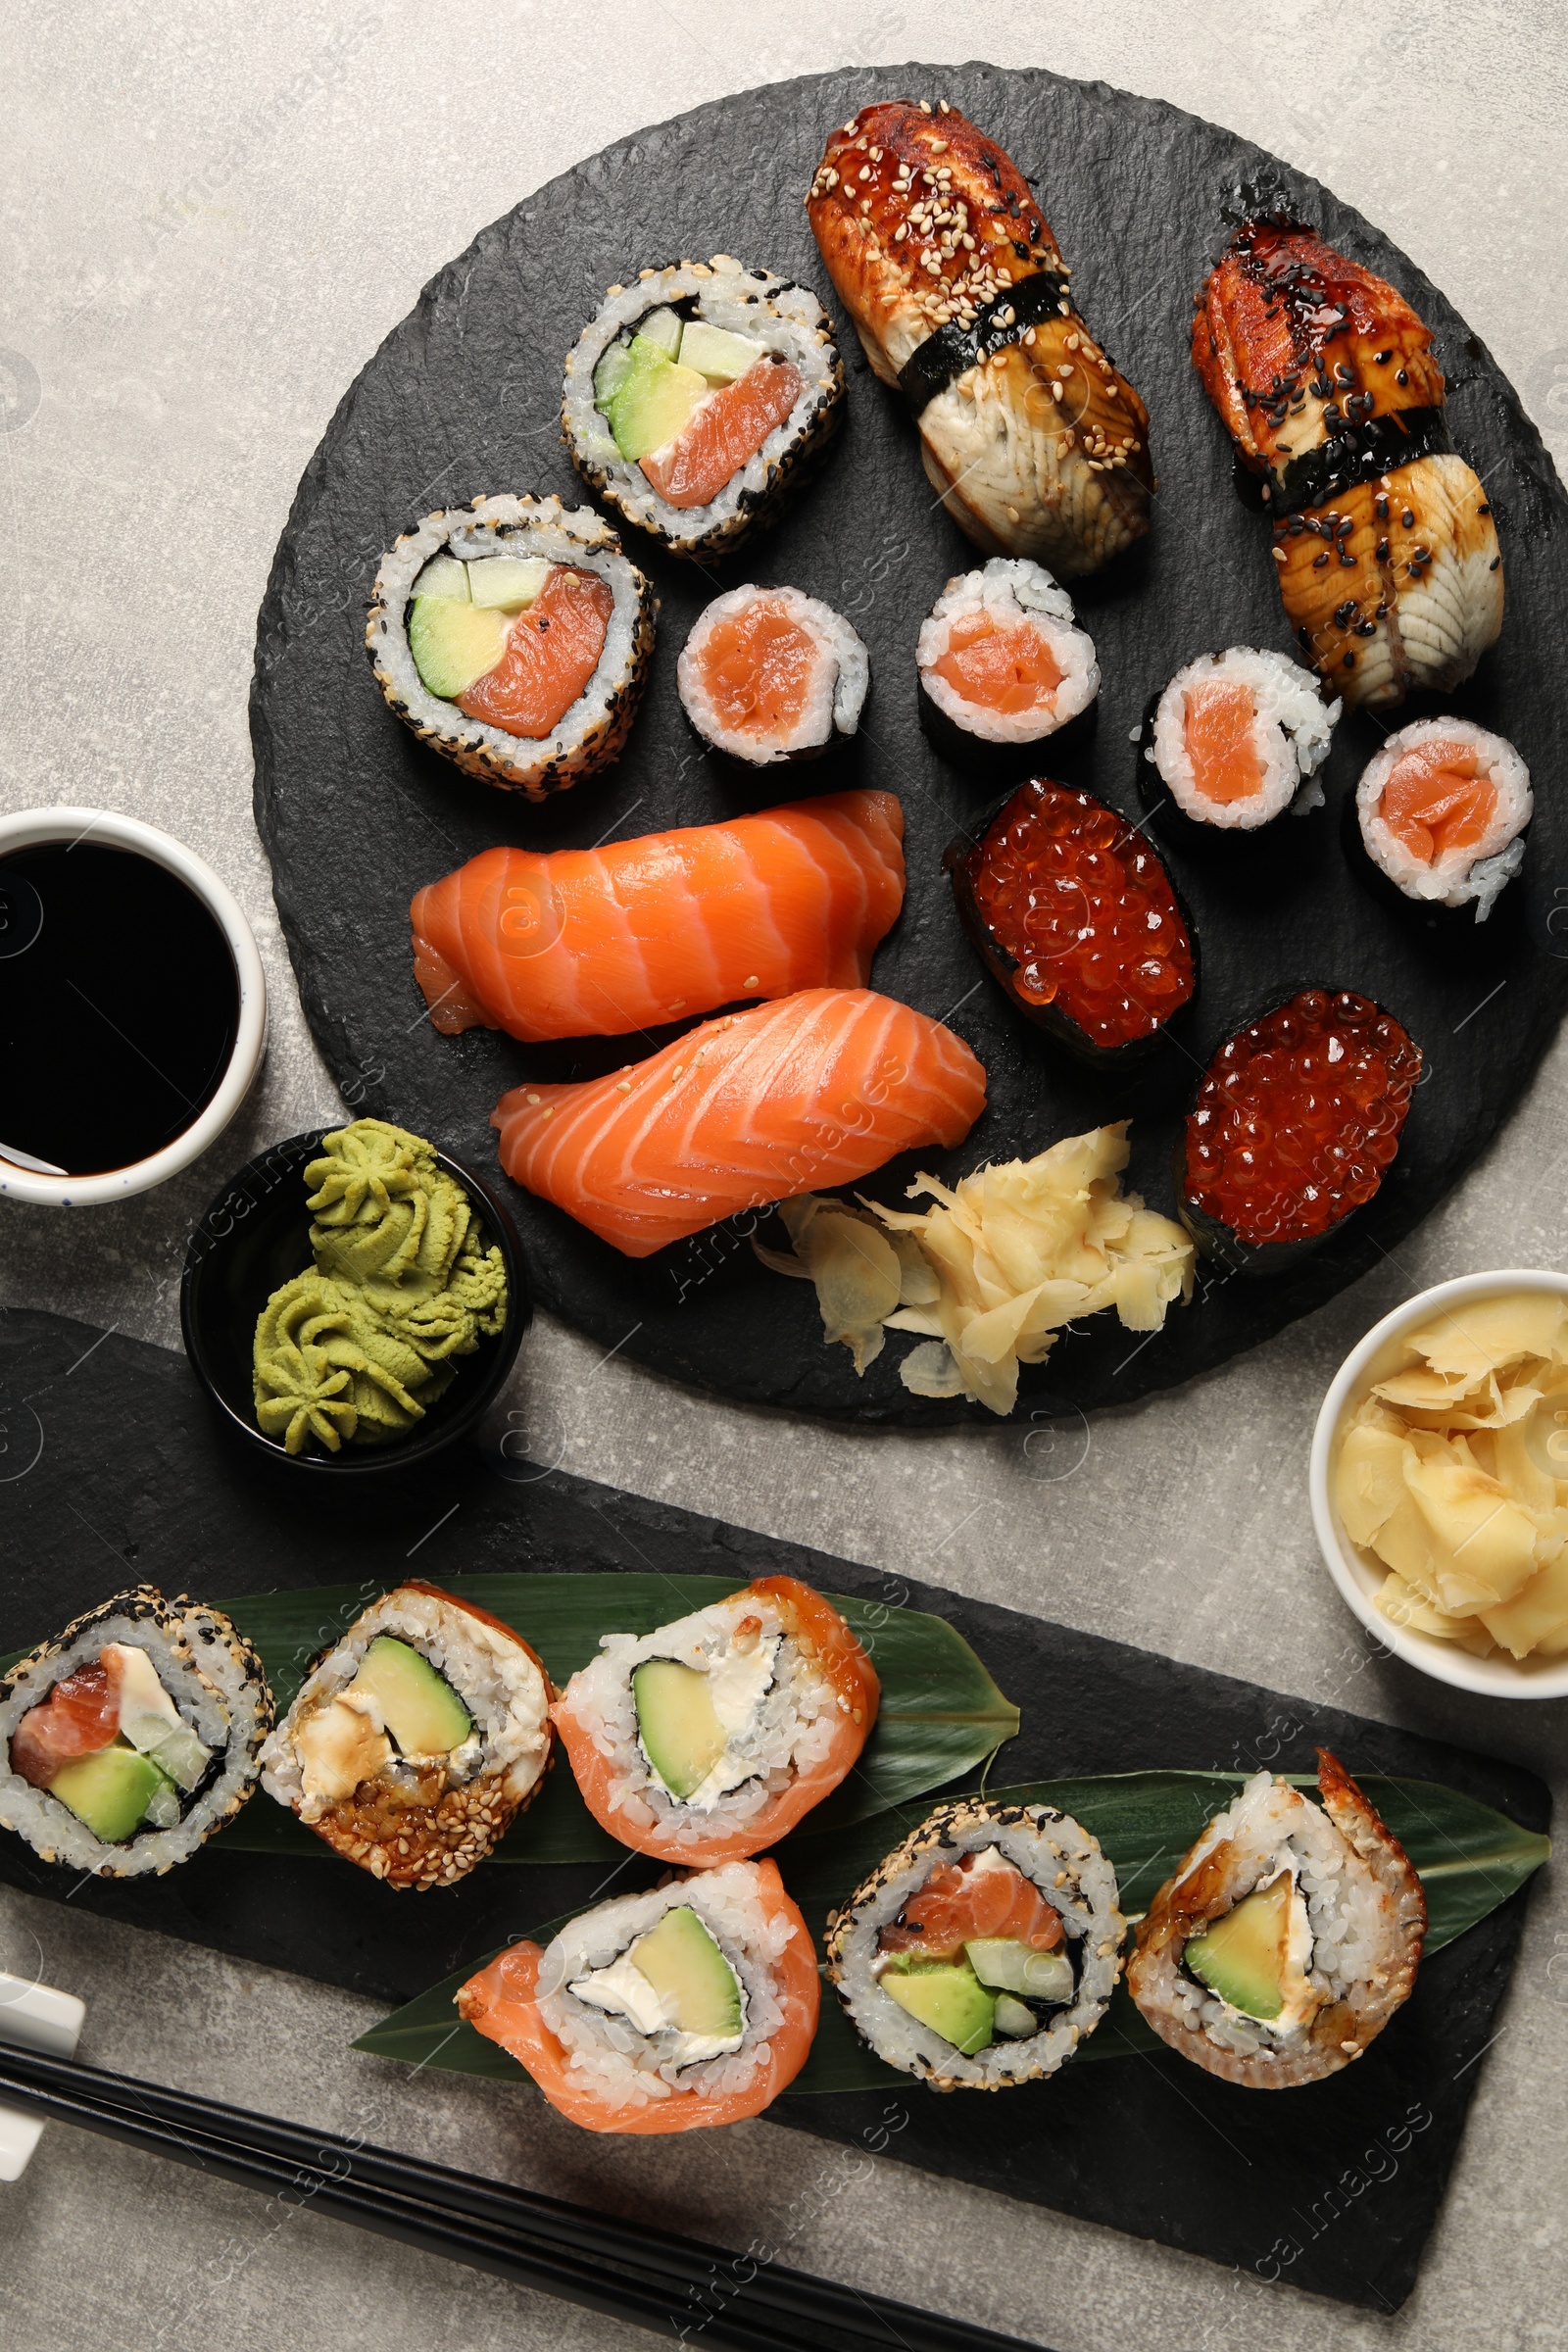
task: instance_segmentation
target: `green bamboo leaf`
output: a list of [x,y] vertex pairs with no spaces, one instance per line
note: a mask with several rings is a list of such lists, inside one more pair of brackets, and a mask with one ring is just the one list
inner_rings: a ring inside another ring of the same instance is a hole
[[[1477,1800],[1435,1783],[1368,1776],[1361,1787],[1420,1872],[1429,1906],[1428,1953],[1451,1942],[1522,1886],[1550,1853],[1547,1838],[1524,1830]],[[1239,1791],[1247,1775],[1171,1771],[1075,1778],[987,1790],[1000,1803],[1045,1802],[1070,1814],[1096,1835],[1117,1871],[1125,1910],[1136,1919],[1210,1819]],[[470,1970],[461,1971],[375,2026],[352,2046],[372,2054],[496,2079],[522,2079],[522,2068],[455,2016],[451,2001]],[[828,1912],[842,1902],[918,1820],[918,1810],[902,1822],[883,1818],[849,1825],[827,1845],[796,1834],[776,1850],[784,1880],[819,1943]],[[905,2080],[860,2044],[831,1994],[825,1992],[822,2020],[809,2059],[787,2095],[877,2089]],[[1119,1984],[1101,2025],[1080,2048],[1077,2060],[1122,2057],[1162,2047]],[[545,1942],[563,1923],[556,1919],[533,1933]],[[1311,1775],[1286,1775],[1297,1787],[1316,1788]]]

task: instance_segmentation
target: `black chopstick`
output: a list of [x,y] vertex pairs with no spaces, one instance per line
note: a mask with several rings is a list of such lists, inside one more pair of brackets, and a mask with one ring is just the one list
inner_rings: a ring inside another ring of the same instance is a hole
[[342,2220],[716,2352],[1032,2352],[1020,2340],[906,2305],[525,2190],[145,2082],[0,2046],[0,2096],[28,2109],[324,2211]]

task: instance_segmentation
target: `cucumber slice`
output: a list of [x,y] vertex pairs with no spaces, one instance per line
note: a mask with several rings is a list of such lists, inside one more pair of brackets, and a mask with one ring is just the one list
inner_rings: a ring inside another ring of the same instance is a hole
[[431,559],[417,575],[414,588],[414,596],[437,596],[465,603],[470,600],[466,566],[463,562],[449,555],[439,555]]
[[595,368],[593,382],[596,404],[602,411],[606,411],[632,365],[629,342],[619,340],[608,347]]
[[650,314],[637,323],[636,334],[645,340],[656,344],[672,360],[680,347],[682,332],[682,321],[672,310],[661,309]]
[[995,2012],[995,2028],[998,2034],[1014,2039],[1031,2037],[1041,2030],[1040,2022],[1029,2007],[1006,1993],[1001,1993],[997,1998]]
[[497,557],[473,562],[466,567],[472,604],[476,607],[514,612],[531,606],[536,600],[553,565],[546,560]]
[[738,379],[762,356],[762,347],[746,337],[712,326],[702,320],[694,320],[684,327],[678,355],[680,364],[702,373],[712,382],[726,382]]
[[979,1938],[965,1944],[965,1953],[979,1981],[993,1989],[1042,2001],[1068,2002],[1073,1998],[1074,1984],[1072,1966],[1065,1953],[1059,1950],[1041,1952],[1014,1940],[1003,1938]]

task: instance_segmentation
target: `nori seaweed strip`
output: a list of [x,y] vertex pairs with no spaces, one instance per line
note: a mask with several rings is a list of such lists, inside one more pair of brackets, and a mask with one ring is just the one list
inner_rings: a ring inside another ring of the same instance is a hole
[[1426,407],[1393,412],[1356,425],[1348,421],[1316,447],[1291,458],[1283,467],[1272,468],[1261,495],[1275,518],[1316,508],[1352,487],[1429,455],[1449,453],[1452,445],[1444,408]]
[[1000,292],[978,315],[969,328],[956,321],[940,328],[919,345],[897,377],[913,416],[918,416],[927,405],[981,360],[1018,340],[1025,328],[1060,315],[1070,299],[1066,277],[1047,269]]

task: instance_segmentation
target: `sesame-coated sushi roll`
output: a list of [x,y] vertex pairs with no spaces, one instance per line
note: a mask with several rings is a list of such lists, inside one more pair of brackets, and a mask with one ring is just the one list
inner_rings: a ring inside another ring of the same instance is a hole
[[573,1677],[553,1712],[584,1800],[604,1829],[629,1846],[671,1862],[711,1865],[751,1856],[780,1838],[840,1783],[856,1764],[876,1720],[879,1681],[859,1641],[829,1601],[795,1578],[767,1577],[707,1608],[641,1636],[604,1636],[600,1655]]
[[1146,805],[1158,809],[1170,804],[1192,823],[1218,832],[1253,832],[1289,810],[1299,815],[1323,805],[1324,793],[1316,774],[1328,758],[1341,703],[1328,703],[1312,673],[1273,651],[1233,648],[1198,658],[1179,670],[1160,695],[1142,738],[1139,781]]
[[749,270],[722,254],[710,262],[642,270],[634,285],[613,287],[566,359],[562,417],[572,462],[596,493],[678,556],[701,558],[733,551],[760,524],[773,518],[839,425],[844,389],[843,371],[825,312],[814,294],[764,270]]
[[0,1824],[22,1836],[44,1860],[113,1879],[164,1873],[188,1857],[248,1799],[259,1772],[259,1751],[273,1720],[272,1699],[257,1653],[222,1614],[180,1595],[172,1602],[146,1585],[114,1595],[8,1671],[0,1697]]
[[994,559],[981,569],[951,578],[919,632],[916,651],[923,725],[937,747],[953,757],[986,764],[1027,765],[1039,746],[1088,711],[1099,692],[1100,674],[1092,638],[1075,623],[1073,602],[1041,565],[1021,560]]
[[858,2032],[882,2059],[942,2088],[999,2089],[1054,2073],[1100,2021],[1116,1982],[1125,1928],[1114,1870],[1092,1835],[1053,1807],[962,1800],[939,1809],[894,1851],[828,1923],[828,1974]]
[[795,2079],[808,2055],[819,2013],[819,1983],[812,1939],[772,1860],[740,1861],[669,1881],[652,1891],[610,1899],[566,1924],[546,1947],[519,1939],[461,1987],[455,2003],[466,2021],[516,2058],[557,2110],[584,2129],[611,2133],[660,2134],[731,2123],[760,2113]]
[[1533,800],[1528,767],[1510,743],[1467,720],[1444,717],[1419,721],[1389,737],[1362,775],[1355,798],[1362,841],[1375,865],[1407,900],[1451,909],[1473,907],[1475,922],[1486,921],[1498,895],[1522,867]]
[[536,1793],[551,1758],[550,1681],[536,1654],[520,1636],[479,1606],[412,1579],[372,1603],[314,1664],[290,1709],[263,1750],[263,1786],[335,1850],[395,1887],[424,1889],[456,1883],[487,1855]]
[[365,634],[372,670],[390,708],[425,742],[471,775],[538,801],[601,769],[617,756],[630,728],[652,657],[655,605],[649,581],[623,555],[615,532],[590,510],[567,510],[555,498],[496,496],[427,516],[382,559]]
[[794,588],[745,585],[717,597],[699,616],[678,659],[677,675],[680,699],[693,727],[713,748],[753,767],[814,760],[858,729],[870,679],[867,649],[850,623],[825,604]]
[[1129,1989],[1146,2020],[1166,2043],[1210,2073],[1246,2086],[1275,2090],[1320,2081],[1358,2058],[1411,1993],[1422,1951],[1428,1916],[1421,1883],[1408,1858],[1353,1780],[1326,1749],[1318,1749],[1320,1808],[1288,1783],[1261,1772],[1209,1823],[1174,1877],[1158,1890],[1141,1923],[1127,1973]]

